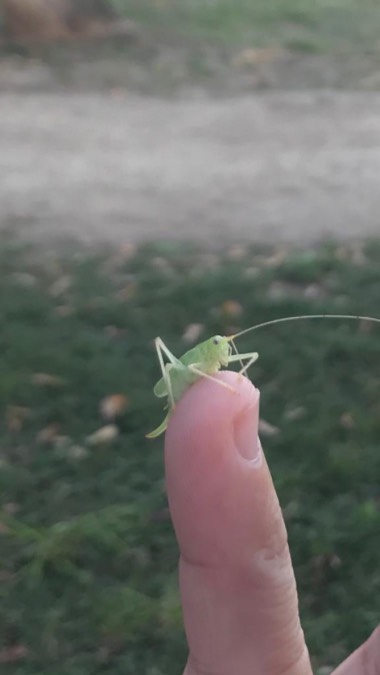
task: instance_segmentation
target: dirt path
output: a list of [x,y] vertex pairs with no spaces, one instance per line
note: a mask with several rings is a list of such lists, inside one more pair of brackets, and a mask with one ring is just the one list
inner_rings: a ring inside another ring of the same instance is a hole
[[380,94],[305,92],[257,94],[239,99],[212,100],[202,95],[171,101],[129,95],[91,94],[3,94],[0,98],[0,226],[39,237],[75,235],[87,240],[138,241],[170,235],[179,238],[193,238],[212,243],[235,240],[311,242],[328,235],[344,238],[380,234]]

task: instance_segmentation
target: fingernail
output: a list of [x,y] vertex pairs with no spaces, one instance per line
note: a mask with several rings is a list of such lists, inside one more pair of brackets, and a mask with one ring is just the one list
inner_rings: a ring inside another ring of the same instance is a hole
[[245,409],[234,419],[234,436],[236,449],[243,458],[252,462],[259,462],[261,455],[261,445],[258,436],[258,428],[259,408],[258,401],[253,405]]

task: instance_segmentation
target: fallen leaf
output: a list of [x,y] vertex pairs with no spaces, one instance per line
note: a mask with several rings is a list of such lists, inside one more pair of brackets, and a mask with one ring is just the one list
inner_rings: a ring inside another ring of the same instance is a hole
[[57,297],[67,292],[72,284],[72,279],[69,275],[64,275],[54,282],[50,289],[50,296]]
[[348,430],[355,428],[355,422],[350,412],[346,412],[341,415],[340,419],[340,423],[342,427]]
[[312,283],[307,286],[304,290],[304,297],[310,300],[314,300],[323,298],[326,294],[324,289],[321,285],[316,283]]
[[134,257],[137,251],[137,246],[134,244],[130,243],[126,243],[119,248],[118,253],[123,260],[127,261]]
[[68,436],[64,435],[57,435],[54,440],[54,442],[55,446],[59,449],[66,447],[70,444],[71,440],[72,439]]
[[204,325],[197,323],[193,323],[188,325],[183,334],[182,339],[185,343],[189,344],[193,344],[198,341],[199,337],[203,333],[204,329]]
[[342,561],[340,557],[335,553],[331,552],[332,553],[324,553],[317,556],[313,558],[313,566],[316,571],[319,572],[326,570],[326,568],[336,569],[342,566]]
[[18,503],[14,502],[7,502],[2,507],[4,512],[8,515],[15,515],[20,509],[20,507]]
[[167,259],[166,259],[161,256],[156,256],[151,259],[151,265],[157,269],[167,272],[168,270],[172,270],[170,264]]
[[84,459],[88,457],[89,453],[89,452],[85,447],[77,445],[73,445],[68,448],[67,452],[67,456],[71,459],[77,461],[79,461]]
[[59,425],[56,423],[51,423],[42,429],[38,432],[36,438],[37,442],[44,443],[51,443],[55,442],[58,436],[59,429]]
[[126,410],[128,406],[129,402],[126,396],[122,394],[114,394],[106,397],[101,401],[100,406],[100,412],[104,419],[109,420],[113,420],[118,417],[122,415]]
[[32,287],[37,285],[37,278],[32,275],[28,273],[24,272],[14,272],[16,273],[12,274],[12,279],[17,283],[22,286],[27,287]]
[[299,285],[291,282],[287,282],[281,281],[276,280],[271,283],[268,288],[267,293],[267,297],[271,300],[280,300],[290,298],[297,298],[301,297],[304,293],[303,288]]
[[123,99],[126,95],[126,91],[124,88],[120,87],[112,87],[112,88],[108,90],[108,94],[114,98],[119,99]]
[[34,373],[32,376],[32,383],[39,386],[54,387],[60,387],[65,384],[64,380],[58,376],[47,373]]
[[282,54],[282,49],[278,47],[269,47],[265,48],[247,48],[241,51],[234,59],[234,65],[238,67],[255,66],[268,63],[271,63]]
[[365,253],[363,249],[363,245],[359,244],[355,245],[353,245],[352,253],[352,257],[351,259],[354,265],[363,266],[367,264],[368,262],[368,258]]
[[122,339],[125,333],[125,331],[113,325],[109,325],[104,328],[104,330],[106,334],[110,339],[115,340]]
[[342,566],[342,561],[340,557],[336,554],[335,553],[331,554],[329,562],[330,566],[332,569],[336,569]]
[[28,648],[24,645],[11,645],[13,646],[6,647],[0,650],[0,663],[5,664],[11,663],[15,663],[26,658],[29,652]]
[[119,431],[117,426],[111,424],[103,427],[99,429],[89,436],[88,436],[86,440],[89,445],[104,445],[112,443],[119,435]]
[[244,310],[242,306],[238,301],[234,300],[227,300],[221,305],[221,310],[224,315],[229,318],[236,318],[242,316]]
[[362,334],[368,334],[373,330],[374,326],[371,322],[364,319],[359,321],[359,332]]
[[125,302],[128,302],[134,298],[136,294],[137,290],[138,287],[136,282],[130,282],[123,288],[117,294],[119,299]]
[[204,270],[206,268],[210,270],[218,268],[220,264],[220,258],[217,254],[208,252],[209,253],[204,252],[198,256],[197,262],[200,266],[200,270]]
[[271,268],[275,268],[281,265],[288,257],[289,253],[287,249],[283,248],[277,250],[273,253],[262,260],[263,265]]
[[60,317],[62,318],[66,318],[72,315],[74,310],[71,306],[67,305],[60,305],[55,308],[55,314]]
[[6,410],[6,421],[7,427],[9,432],[14,433],[18,433],[22,429],[24,421],[29,417],[31,412],[29,408],[17,406],[8,406]]
[[247,279],[257,279],[260,275],[260,269],[257,267],[251,267],[253,266],[246,268],[243,273],[243,276]]
[[306,410],[304,407],[300,406],[287,410],[284,414],[284,418],[290,421],[294,421],[300,419],[305,416]]
[[228,249],[227,254],[227,258],[234,261],[238,261],[243,259],[246,255],[246,248],[242,246],[238,245],[235,245]]
[[6,583],[12,580],[15,577],[10,572],[4,569],[0,569],[0,583]]
[[281,430],[277,427],[262,419],[260,419],[259,424],[259,433],[260,433],[264,436],[268,436],[268,437],[277,435],[280,431]]

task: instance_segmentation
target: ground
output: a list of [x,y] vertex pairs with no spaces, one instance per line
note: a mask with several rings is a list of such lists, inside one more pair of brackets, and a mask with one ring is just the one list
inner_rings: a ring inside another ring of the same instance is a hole
[[100,93],[3,93],[0,109],[0,125],[2,137],[0,200],[2,204],[0,226],[39,237],[74,235],[93,241],[106,239],[119,244],[169,236],[195,239],[212,245],[233,240],[311,242],[327,236],[347,239],[379,233],[380,195],[378,189],[380,166],[380,148],[376,142],[380,131],[380,94],[320,91],[255,93],[234,98],[217,98],[206,95],[183,95],[174,100],[109,91]]
[[48,48],[5,47],[0,44],[1,205],[0,227],[41,237],[73,235],[91,241],[133,242],[165,237],[189,238],[213,245],[233,240],[307,243],[329,237],[344,239],[378,234],[380,149],[377,142],[380,126],[379,9],[369,0],[315,0],[264,0],[227,2],[222,0],[204,3],[197,0],[118,0],[114,4],[130,22],[130,33],[117,40]]
[[[176,355],[209,334],[224,334],[281,316],[326,312],[377,315],[380,299],[380,250],[378,242],[359,244],[347,241],[378,234],[380,92],[378,44],[380,11],[371,0],[233,0],[191,0],[117,0],[126,16],[137,22],[137,47],[116,44],[28,53],[4,51],[0,60],[0,227],[23,238],[0,237],[0,403],[3,410],[0,433],[0,663],[5,675],[86,675],[105,671],[113,675],[178,675],[187,655],[176,579],[178,551],[164,494],[162,440],[148,442],[144,435],[160,421],[163,412],[151,389],[159,374],[152,341],[158,333]],[[261,433],[287,525],[300,598],[301,616],[316,675],[325,675],[365,638],[378,623],[379,418],[378,330],[366,321],[285,324],[242,337],[241,351],[258,350],[260,358],[250,374],[261,392]],[[115,248],[78,245],[77,240],[118,244],[170,237],[192,242],[157,241]],[[74,237],[76,247],[45,247],[47,240]],[[341,240],[311,248],[306,246],[327,236]],[[38,245],[24,246],[29,235]]]

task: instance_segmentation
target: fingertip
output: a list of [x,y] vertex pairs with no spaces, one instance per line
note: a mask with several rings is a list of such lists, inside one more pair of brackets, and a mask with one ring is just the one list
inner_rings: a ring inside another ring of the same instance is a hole
[[[259,392],[247,378],[229,370],[216,375],[228,388],[211,381],[201,380],[192,385],[178,403],[171,417],[165,440],[166,485],[173,522],[182,552],[194,556],[200,555],[204,560],[215,560],[218,555],[225,556],[232,536],[248,541],[245,531],[250,527],[250,510],[246,502],[251,500],[251,488],[247,481],[247,472],[260,466],[257,456],[261,449],[258,440],[258,426]],[[241,555],[235,545],[227,555]],[[222,522],[225,528],[225,537],[221,533]]]
[[[242,421],[246,410],[253,411],[256,428],[252,430],[257,436],[258,426],[258,416],[259,390],[252,384],[248,378],[231,371],[224,371],[214,375],[221,385],[202,378],[189,388],[178,403],[171,417],[167,432],[165,445],[169,453],[173,447],[176,452],[183,451],[187,448],[199,448],[203,443],[221,446],[226,445],[226,440],[240,425],[236,424],[240,416]],[[243,450],[242,455],[247,454]]]

